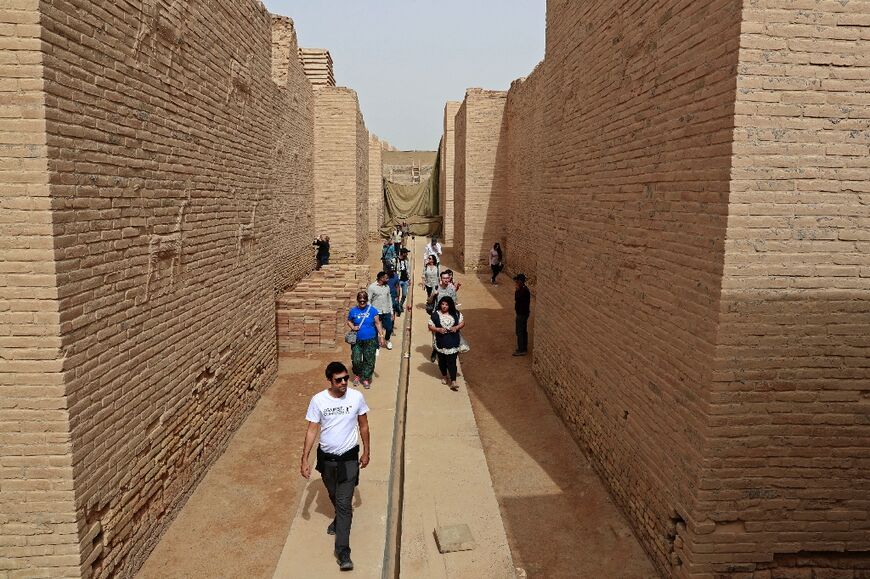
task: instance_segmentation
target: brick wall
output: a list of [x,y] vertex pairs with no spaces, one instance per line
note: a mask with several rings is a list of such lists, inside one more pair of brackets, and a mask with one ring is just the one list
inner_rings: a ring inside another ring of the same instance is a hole
[[68,434],[68,415],[63,378],[64,362],[60,347],[60,320],[54,250],[50,192],[47,175],[48,153],[46,145],[41,31],[35,2],[0,3],[0,257],[0,415],[0,576],[79,576],[79,546],[72,479],[72,451]]
[[467,137],[467,103],[463,100],[454,118],[454,206],[452,218],[454,225],[453,243],[455,259],[458,264],[464,263],[465,247],[465,200],[466,168],[465,157]]
[[549,1],[548,22],[541,187],[541,212],[548,217],[539,263],[533,368],[559,411],[585,447],[660,570],[678,573],[673,566],[677,529],[691,518],[705,446],[708,389],[715,346],[729,183],[740,3],[734,0],[620,3]]
[[544,244],[543,235],[552,235],[554,222],[551,216],[539,205],[540,199],[542,156],[542,142],[544,126],[544,110],[541,104],[547,88],[543,66],[539,65],[529,77],[513,82],[508,94],[505,110],[505,117],[507,154],[501,157],[507,163],[503,170],[506,176],[503,193],[507,207],[507,212],[504,222],[504,235],[501,242],[506,270],[508,274],[525,273],[530,285],[535,285],[537,280],[537,263]]
[[[311,270],[315,255],[311,243],[314,230],[314,99],[313,92],[297,56],[298,48],[294,25],[292,19],[272,15],[272,78],[285,94],[284,98],[270,100],[274,107],[266,114],[280,124],[269,168],[273,173],[277,189],[269,212],[278,218],[269,237],[276,245],[274,253],[275,289],[277,294],[298,282]],[[285,234],[290,230],[295,231],[293,235]]]
[[440,213],[443,219],[442,230],[442,236],[447,244],[452,244],[454,240],[454,193],[455,133],[454,129],[455,117],[461,103],[454,101],[448,101],[445,106],[444,113],[444,131],[441,143],[440,175],[439,184],[439,197]]
[[[456,170],[462,164],[462,177],[454,176],[454,237],[459,264],[467,271],[488,268],[489,250],[496,241],[504,241],[504,226],[507,215],[507,199],[504,193],[507,169],[507,149],[505,136],[504,111],[507,92],[469,89],[460,110],[464,116],[462,133],[456,126],[455,140]],[[461,148],[462,160],[457,159],[460,153],[459,139],[464,141]]]
[[[30,79],[14,85],[37,116],[44,98],[45,127],[33,125],[26,159],[9,161],[30,168],[27,200],[19,199],[38,225],[19,266],[23,274],[34,268],[27,293],[40,299],[19,300],[16,305],[40,327],[13,330],[32,337],[8,342],[41,365],[22,375],[29,361],[8,377],[18,395],[41,392],[32,418],[21,412],[29,406],[16,400],[16,428],[35,429],[27,437],[28,448],[10,447],[19,458],[1,462],[3,477],[17,470],[27,481],[7,486],[39,489],[46,496],[10,519],[0,507],[0,525],[9,522],[35,547],[12,551],[19,559],[3,566],[32,565],[32,575],[65,574],[91,576],[131,576],[276,373],[274,291],[293,284],[312,268],[312,92],[296,60],[287,55],[296,45],[291,21],[271,18],[258,1],[212,2],[208,6],[181,2],[39,4],[40,13],[30,12],[23,31],[42,38],[43,70],[18,66],[12,76],[28,73]],[[36,65],[38,53],[22,57]]]
[[870,534],[868,478],[870,359],[870,95],[870,3],[823,2],[805,10],[803,5],[764,0],[744,5],[740,43],[732,175],[718,338],[712,381],[708,451],[699,486],[697,511],[707,517],[684,556],[697,572],[754,572],[756,577],[768,577],[766,569],[799,566],[789,576],[813,577],[854,577],[847,569],[863,569],[861,576],[870,576]]
[[[867,521],[867,396],[870,323],[868,207],[870,174],[868,4],[855,2],[795,3],[760,1],[585,3],[549,0],[546,60],[528,78],[513,84],[505,107],[506,132],[491,131],[486,146],[472,145],[472,109],[466,100],[456,117],[456,246],[464,264],[475,261],[474,243],[490,242],[469,221],[475,212],[468,182],[473,173],[488,173],[488,160],[474,160],[473,147],[505,150],[507,178],[480,223],[505,223],[506,257],[511,268],[538,272],[533,369],[556,407],[591,457],[658,567],[665,575],[703,577],[859,577],[870,573],[870,526]],[[507,218],[487,214],[507,203]]]
[[356,216],[354,225],[356,229],[356,251],[355,255],[357,264],[365,264],[368,257],[369,221],[369,207],[370,201],[369,189],[370,185],[369,178],[369,133],[365,126],[362,113],[357,106],[356,118]]
[[315,153],[314,164],[315,186],[315,229],[317,233],[329,235],[331,246],[331,260],[340,263],[357,263],[365,260],[367,253],[368,217],[368,134],[362,121],[356,93],[351,88],[320,86],[315,88]]
[[369,163],[368,216],[369,227],[368,234],[369,238],[374,239],[380,236],[379,227],[383,224],[384,216],[384,206],[382,160],[383,144],[376,135],[371,133],[368,154]]

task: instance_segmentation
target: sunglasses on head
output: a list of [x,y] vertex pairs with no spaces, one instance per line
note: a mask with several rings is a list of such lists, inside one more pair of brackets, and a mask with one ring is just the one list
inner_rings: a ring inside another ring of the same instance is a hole
[[333,377],[334,382],[348,382],[349,378],[349,375],[345,375],[343,376]]

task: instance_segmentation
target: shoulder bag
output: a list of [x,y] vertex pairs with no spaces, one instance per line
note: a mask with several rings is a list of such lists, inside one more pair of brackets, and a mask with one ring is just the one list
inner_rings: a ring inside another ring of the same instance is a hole
[[[357,330],[349,330],[344,337],[345,342],[350,345],[354,345],[357,341]],[[369,305],[359,325],[361,326],[365,321],[368,317],[370,313],[371,305]]]

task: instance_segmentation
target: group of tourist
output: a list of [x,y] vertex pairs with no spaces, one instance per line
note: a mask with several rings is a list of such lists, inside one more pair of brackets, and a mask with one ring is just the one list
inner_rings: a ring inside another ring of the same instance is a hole
[[[335,517],[325,531],[335,537],[335,556],[341,571],[353,570],[349,542],[353,512],[352,498],[359,479],[359,473],[370,461],[369,409],[362,392],[348,388],[349,382],[367,389],[371,388],[376,361],[381,348],[394,349],[391,340],[396,318],[404,311],[410,284],[407,248],[402,246],[404,234],[398,226],[385,243],[382,256],[393,254],[366,290],[356,293],[356,304],[348,311],[347,322],[350,334],[352,374],[342,362],[330,362],[325,371],[328,387],[311,398],[306,417],[308,422],[300,468],[303,477],[309,479],[312,473],[308,457],[319,434],[315,469],[319,472],[335,510]],[[437,362],[443,383],[456,392],[458,371],[457,356],[469,348],[461,333],[466,324],[457,300],[460,284],[450,269],[440,270],[442,249],[434,236],[426,246],[421,283],[427,295],[428,328],[433,338],[431,360]],[[527,325],[530,309],[530,295],[524,274],[520,273],[513,278],[516,282],[515,301],[517,348],[513,355],[520,356],[527,354]],[[490,252],[491,283],[496,284],[496,278],[503,268],[503,253],[497,242]],[[328,237],[322,236],[314,241],[318,248],[318,265],[328,264]],[[326,245],[325,259],[321,260],[321,246]]]
[[[465,325],[464,317],[458,309],[457,298],[457,292],[460,284],[453,279],[453,272],[449,269],[440,273],[438,286],[427,290],[427,310],[429,314],[428,329],[433,335],[433,349],[430,357],[433,361],[437,360],[442,382],[452,390],[458,390],[457,379],[457,356],[463,348],[463,339],[460,332]],[[424,273],[424,288],[427,281],[425,271]]]

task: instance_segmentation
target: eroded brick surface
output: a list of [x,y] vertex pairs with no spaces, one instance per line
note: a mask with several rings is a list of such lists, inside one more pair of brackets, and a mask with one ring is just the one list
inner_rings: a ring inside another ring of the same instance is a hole
[[442,218],[442,237],[446,243],[452,244],[454,240],[454,198],[455,132],[454,128],[456,114],[461,104],[461,102],[449,101],[445,104],[443,135],[440,152],[439,205]]
[[488,268],[489,250],[495,242],[505,240],[504,229],[507,212],[506,184],[507,180],[507,141],[505,133],[504,113],[507,93],[503,91],[491,91],[479,89],[469,89],[454,121],[455,125],[454,224],[454,237],[457,259],[466,271]]
[[379,227],[384,223],[384,206],[383,183],[382,155],[384,144],[376,135],[370,134],[368,154],[369,167],[368,172],[369,185],[368,196],[368,238],[373,239],[380,237]]
[[331,261],[338,263],[351,263],[364,262],[367,256],[369,193],[368,165],[369,137],[360,112],[357,96],[353,90],[342,87],[318,86],[315,91],[315,140],[317,152],[314,163],[315,185],[315,228],[318,233],[330,236],[331,250]]
[[46,144],[46,111],[43,87],[43,51],[36,2],[0,3],[0,140],[0,316],[0,576],[79,576],[79,543],[73,487],[72,450],[69,437],[69,415],[64,395],[64,364],[60,334],[61,315],[55,263],[50,190],[47,169],[50,155]]
[[278,348],[279,353],[321,351],[332,352],[340,345],[347,330],[346,322],[349,309],[356,305],[356,293],[366,288],[370,280],[370,270],[368,265],[329,265],[312,273],[293,288],[279,295],[276,301],[276,317]]
[[[3,61],[0,172],[4,221],[0,234],[3,247],[2,331],[0,335],[0,572],[33,576],[131,576],[179,508],[276,373],[275,294],[299,282],[313,267],[314,203],[314,93],[301,68],[292,20],[269,15],[258,1],[212,2],[206,5],[178,1],[148,0],[135,4],[15,2],[0,5],[0,41],[16,61]],[[351,137],[358,183],[365,184],[367,137],[356,129],[363,123],[357,112]],[[367,190],[357,186],[345,226],[357,238],[360,208],[367,202]]]

